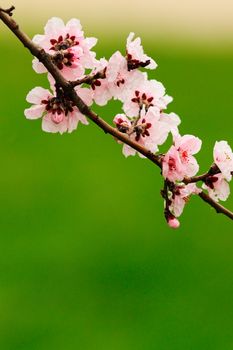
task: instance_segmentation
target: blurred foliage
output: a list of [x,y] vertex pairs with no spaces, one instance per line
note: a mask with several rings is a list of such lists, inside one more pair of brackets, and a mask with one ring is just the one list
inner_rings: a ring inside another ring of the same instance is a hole
[[[121,146],[91,123],[89,127],[79,126],[77,131],[69,135],[54,135],[41,132],[41,121],[27,121],[22,113],[27,106],[25,98],[28,91],[35,86],[47,86],[46,77],[34,74],[31,68],[31,56],[8,32],[7,39],[0,42],[1,87],[0,110],[0,155],[1,163],[0,186],[1,195],[0,210],[0,350],[69,350],[74,349],[97,350],[228,350],[233,348],[233,281],[233,237],[232,222],[224,216],[218,215],[198,198],[192,198],[181,219],[181,228],[175,232],[168,228],[163,217],[163,203],[159,193],[162,183],[158,170],[150,162],[137,158],[125,159],[121,153]],[[203,172],[212,163],[212,151],[215,140],[228,140],[233,147],[232,128],[233,105],[232,100],[233,53],[213,52],[183,49],[177,50],[147,41],[145,48],[157,60],[159,67],[151,76],[163,82],[174,99],[169,109],[182,117],[181,133],[189,133],[199,136],[203,141],[203,148],[198,157]],[[119,110],[120,104],[111,102],[107,108],[94,108],[109,122]],[[116,48],[110,40],[99,45],[98,52],[108,58]],[[233,195],[226,205],[233,208]]]

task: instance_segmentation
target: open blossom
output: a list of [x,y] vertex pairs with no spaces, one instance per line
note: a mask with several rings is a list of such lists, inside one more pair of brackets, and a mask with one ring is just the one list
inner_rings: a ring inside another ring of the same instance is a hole
[[165,94],[165,89],[162,83],[155,80],[144,80],[134,89],[130,89],[129,93],[125,94],[124,99],[123,109],[126,115],[130,117],[138,116],[140,109],[145,109],[146,111],[151,107],[155,106],[161,111],[167,108],[168,103],[172,102],[172,97]]
[[209,175],[205,180],[203,185],[202,186],[203,189],[207,190],[210,197],[214,200],[218,202],[220,200],[225,202],[230,194],[230,187],[228,183],[224,177],[223,174],[219,173],[214,175]]
[[174,143],[166,154],[163,158],[162,165],[162,169],[163,177],[168,180],[172,182],[181,181],[183,180],[185,176],[193,176],[199,171],[199,166],[196,160],[192,155],[198,153],[201,147],[201,140],[194,136],[190,135],[186,135],[182,136],[178,135],[174,137]]
[[[37,119],[42,117],[42,129],[47,132],[55,133],[58,132],[61,134],[68,131],[69,133],[76,129],[79,122],[83,124],[88,124],[86,117],[82,114],[72,101],[66,98],[61,94],[61,96],[56,96],[54,92],[53,95],[50,91],[40,87],[36,87],[29,92],[26,98],[28,102],[34,105],[25,110],[25,115],[27,119]],[[92,97],[89,89],[85,88],[77,87],[76,91],[78,94],[87,105],[90,106],[92,102]]]
[[137,70],[132,71],[128,71],[127,62],[126,58],[122,56],[122,54],[117,50],[111,57],[107,66],[106,73],[106,77],[108,84],[109,89],[113,97],[122,101],[124,100],[124,96],[128,94],[139,85],[146,80],[146,75],[141,72]]
[[214,148],[214,161],[216,165],[217,165],[223,176],[227,181],[230,181],[232,177],[233,169],[233,153],[231,148],[226,141],[219,141],[221,142],[216,142]]
[[[53,61],[66,79],[70,80],[74,80],[83,76],[86,68],[93,68],[95,63],[95,53],[91,51],[91,48],[96,45],[97,39],[93,38],[85,38],[81,26],[80,21],[76,19],[72,19],[65,24],[60,18],[53,17],[48,21],[45,27],[45,35],[36,35],[32,41],[41,47],[52,56]],[[33,61],[33,68],[38,73],[42,73],[46,72],[46,68],[42,65],[36,57]]]
[[112,98],[112,94],[109,88],[108,80],[106,78],[106,70],[108,65],[108,61],[103,58],[98,61],[97,61],[94,69],[91,74],[96,74],[99,72],[105,72],[105,77],[103,78],[98,78],[93,80],[91,86],[93,97],[95,103],[101,106],[102,106],[106,105],[108,101]]
[[130,33],[127,39],[127,43],[126,48],[128,65],[128,69],[131,70],[138,68],[143,67],[150,69],[154,69],[158,66],[157,65],[153,59],[149,57],[144,53],[143,48],[141,44],[141,39],[137,38],[133,40],[135,34],[134,33]]
[[[168,114],[164,121],[162,116],[161,118],[160,110],[155,107],[151,107],[147,113],[143,112],[139,119],[135,118],[128,119],[124,114],[120,114],[115,117],[114,121],[119,131],[123,132],[128,134],[130,138],[154,153],[158,151],[158,146],[163,144],[166,140],[168,136],[169,132],[176,131],[180,121],[179,117],[172,113],[171,112],[170,119],[170,124],[168,120],[169,116]],[[123,149],[123,154],[127,157],[130,155],[134,155],[138,152],[126,144],[124,144]],[[144,157],[140,154],[139,152],[139,156]]]
[[171,194],[169,199],[170,201],[169,210],[173,213],[175,217],[179,217],[182,213],[186,204],[188,203],[189,199],[192,194],[198,194],[202,191],[193,183],[187,185],[181,184],[175,186],[174,190]]

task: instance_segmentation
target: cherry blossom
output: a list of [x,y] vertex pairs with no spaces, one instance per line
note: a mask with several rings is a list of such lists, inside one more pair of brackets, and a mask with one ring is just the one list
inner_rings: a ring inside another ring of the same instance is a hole
[[122,101],[124,101],[124,96],[130,93],[130,91],[138,86],[142,82],[146,80],[146,75],[141,72],[137,70],[132,71],[128,71],[127,62],[126,58],[122,56],[122,54],[118,51],[111,56],[106,71],[106,76],[108,83],[109,90],[110,90],[113,97]]
[[168,103],[172,102],[172,97],[165,94],[165,89],[162,83],[155,80],[143,80],[140,85],[136,88],[131,90],[124,96],[124,100],[123,109],[126,115],[130,117],[138,116],[140,110],[145,108],[146,112],[150,107],[154,106],[160,109],[161,111],[167,108]]
[[216,164],[226,180],[229,181],[231,180],[233,171],[233,153],[231,148],[226,141],[222,141],[218,142],[218,140],[215,144],[214,149],[214,160],[215,164]]
[[[48,21],[45,27],[45,35],[37,35],[33,37],[33,42],[41,47],[52,56],[53,61],[66,79],[70,80],[74,80],[83,76],[86,68],[93,68],[95,64],[95,53],[91,51],[91,48],[96,45],[97,39],[93,38],[85,38],[81,26],[80,21],[76,19],[72,19],[65,24],[60,18],[53,17]],[[33,68],[38,73],[42,73],[46,72],[46,68],[39,61],[36,57],[33,61]]]
[[[129,118],[123,114],[119,114],[114,118],[114,122],[116,125],[119,131],[123,132],[128,134],[130,138],[145,147],[153,153],[158,152],[158,146],[163,144],[166,140],[168,136],[169,132],[176,132],[180,121],[179,117],[173,113],[165,116],[160,114],[160,110],[156,107],[152,107],[146,112],[142,112],[140,117],[136,118]],[[123,154],[127,157],[130,155],[134,155],[137,153],[136,150],[125,144],[123,146]],[[171,124],[168,121],[169,116],[171,120]],[[144,157],[139,153],[138,153],[140,157]]]
[[196,184],[193,183],[186,185],[182,184],[176,185],[175,185],[173,190],[170,194],[170,201],[169,210],[173,213],[175,217],[179,217],[182,213],[185,206],[188,202],[191,195],[194,194],[199,194],[201,190],[197,188]]
[[[55,133],[58,132],[61,134],[68,131],[69,133],[76,129],[79,122],[86,125],[88,124],[86,117],[81,113],[71,100],[65,98],[62,93],[58,97],[54,91],[53,95],[50,91],[40,87],[36,87],[29,92],[26,98],[27,102],[34,104],[29,108],[25,110],[25,115],[27,119],[37,119],[42,117],[42,129],[47,132]],[[92,97],[89,89],[78,87],[77,86],[76,90],[79,95],[87,105],[91,105],[92,101]]]
[[162,165],[162,171],[164,178],[170,181],[174,182],[183,180],[186,175],[190,177],[195,175],[199,171],[199,166],[196,160],[193,155],[200,151],[201,145],[201,140],[195,136],[189,135],[180,136],[179,134],[174,137],[174,143],[166,154],[163,158]]
[[[110,92],[108,81],[105,76],[105,78],[98,78],[93,80],[91,86],[93,97],[95,103],[101,106],[102,106],[106,105],[109,100],[113,98],[111,91]],[[96,65],[92,72],[93,75],[95,75],[99,72],[101,72],[105,71],[105,75],[106,75],[106,70],[108,65],[108,61],[103,58],[96,62]]]
[[222,174],[220,173],[221,174],[210,175],[204,180],[204,184],[202,186],[203,189],[207,190],[210,197],[214,200],[218,202],[219,200],[224,201],[226,201],[230,194],[230,187],[228,183]]
[[144,54],[143,48],[141,44],[141,39],[137,38],[133,40],[135,34],[131,32],[128,37],[127,40],[126,50],[127,54],[127,61],[128,69],[129,71],[138,68],[142,67],[150,69],[154,69],[158,66],[157,65],[153,59]]

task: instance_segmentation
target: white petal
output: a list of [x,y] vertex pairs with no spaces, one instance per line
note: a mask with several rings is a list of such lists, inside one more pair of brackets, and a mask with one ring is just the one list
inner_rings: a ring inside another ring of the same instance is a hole
[[24,113],[27,119],[37,119],[41,117],[45,109],[45,106],[41,105],[35,105],[27,109],[25,109]]
[[40,105],[42,100],[46,100],[53,95],[49,92],[50,91],[41,87],[35,87],[30,91],[26,97],[27,102],[34,104]]
[[45,27],[45,34],[49,36],[50,37],[54,37],[54,39],[57,39],[57,36],[63,34],[63,31],[65,27],[64,23],[61,18],[54,17],[49,20],[48,21]]
[[134,156],[136,154],[136,150],[135,150],[131,147],[126,144],[124,144],[123,147],[123,153],[125,157],[132,156]]
[[58,124],[55,124],[51,119],[49,115],[47,114],[42,120],[42,130],[46,132],[55,133],[59,132],[61,134],[67,131],[67,121],[65,118],[64,121]]
[[44,65],[40,62],[39,61],[37,58],[34,58],[32,62],[32,66],[35,72],[39,74],[47,72],[47,70]]

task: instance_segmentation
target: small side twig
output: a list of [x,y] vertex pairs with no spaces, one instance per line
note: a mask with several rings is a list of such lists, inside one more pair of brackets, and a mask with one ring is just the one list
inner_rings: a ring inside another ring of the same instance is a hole
[[210,176],[212,176],[220,173],[220,169],[218,168],[216,164],[213,164],[209,170],[209,171],[203,174],[196,176],[184,178],[183,182],[186,184],[199,182],[200,181],[205,182],[206,179]]
[[92,74],[88,75],[81,79],[79,79],[75,81],[71,81],[69,82],[72,87],[79,86],[77,85],[85,84],[92,85],[92,83],[96,80],[100,79],[104,79],[106,77],[105,73],[106,71],[105,69],[101,71],[94,74]]
[[10,17],[13,16],[13,11],[15,10],[15,6],[11,6],[10,8],[6,9],[4,9],[0,7],[0,11],[5,13],[9,15]]

